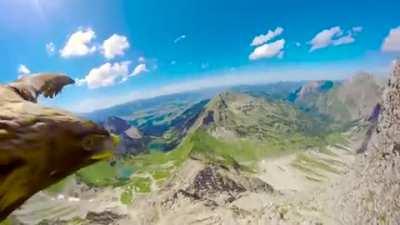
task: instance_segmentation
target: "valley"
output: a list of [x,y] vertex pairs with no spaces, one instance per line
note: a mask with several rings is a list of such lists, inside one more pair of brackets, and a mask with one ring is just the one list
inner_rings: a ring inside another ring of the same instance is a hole
[[367,74],[360,74],[348,80],[338,82],[320,81],[269,84],[253,87],[234,87],[229,89],[161,97],[132,103],[82,116],[95,120],[109,131],[119,136],[120,147],[112,160],[98,163],[83,169],[50,188],[35,195],[7,220],[12,224],[135,224],[139,225],[158,224],[227,224],[315,224],[337,225],[342,223],[336,215],[337,208],[336,203],[341,201],[342,183],[354,169],[360,156],[356,152],[359,148],[371,123],[368,119],[382,95],[382,82]]

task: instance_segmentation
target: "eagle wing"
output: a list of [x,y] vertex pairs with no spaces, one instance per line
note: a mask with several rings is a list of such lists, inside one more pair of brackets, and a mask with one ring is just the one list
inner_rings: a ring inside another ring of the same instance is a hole
[[33,102],[37,102],[37,98],[41,95],[47,97],[52,98],[61,92],[62,88],[67,85],[75,83],[74,80],[67,76],[68,75],[53,73],[45,73],[41,74],[36,74],[29,76],[24,77],[8,85],[8,86],[12,88],[25,100]]

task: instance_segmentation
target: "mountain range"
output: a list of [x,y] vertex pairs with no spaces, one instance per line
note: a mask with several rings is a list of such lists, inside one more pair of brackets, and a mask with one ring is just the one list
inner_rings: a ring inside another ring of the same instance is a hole
[[[82,115],[96,121],[109,131],[119,136],[120,146],[113,160],[109,162],[101,162],[81,170],[74,175],[34,197],[9,219],[24,224],[101,224],[99,218],[108,218],[108,224],[252,224],[259,223],[278,224],[296,224],[302,221],[306,224],[334,224],[334,219],[326,215],[325,210],[330,210],[323,201],[331,197],[328,193],[332,193],[330,187],[351,169],[352,162],[357,158],[355,150],[360,144],[371,124],[369,117],[381,99],[384,83],[372,75],[363,73],[343,81],[284,82],[262,85],[232,87],[224,90],[216,89],[177,94],[137,101]],[[324,193],[316,201],[312,201],[320,191]],[[50,212],[44,206],[55,205]]]

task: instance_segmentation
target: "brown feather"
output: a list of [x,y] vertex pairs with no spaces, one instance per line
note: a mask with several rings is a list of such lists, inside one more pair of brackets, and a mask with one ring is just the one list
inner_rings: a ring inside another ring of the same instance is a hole
[[8,85],[10,87],[14,89],[21,97],[27,101],[37,102],[37,98],[41,95],[48,98],[52,98],[61,92],[62,88],[67,85],[74,83],[74,80],[67,76],[63,74],[51,73],[44,73],[40,74],[36,74],[29,76],[24,77]]

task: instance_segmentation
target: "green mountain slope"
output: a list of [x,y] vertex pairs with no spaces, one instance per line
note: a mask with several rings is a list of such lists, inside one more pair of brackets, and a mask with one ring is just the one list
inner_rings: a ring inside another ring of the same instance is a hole
[[273,102],[243,94],[235,93],[223,93],[211,100],[204,111],[199,117],[182,142],[175,150],[164,154],[160,152],[134,157],[127,160],[135,167],[136,175],[143,176],[152,175],[152,180],[159,181],[164,179],[182,164],[187,158],[197,158],[208,163],[251,169],[256,162],[266,157],[272,157],[298,150],[313,148],[323,151],[325,146],[331,143],[341,141],[340,131],[332,128],[322,119],[311,116],[284,102]]
[[[167,189],[171,182],[181,179],[177,177],[183,168],[190,168],[194,160],[206,168],[197,178],[201,182],[204,176],[218,177],[225,172],[233,176],[244,177],[256,177],[264,160],[268,159],[289,158],[286,167],[305,175],[312,182],[320,182],[325,179],[325,172],[339,173],[335,166],[339,162],[333,161],[334,154],[328,146],[348,142],[342,134],[348,128],[338,121],[363,107],[367,110],[370,105],[354,104],[347,99],[353,99],[353,89],[359,85],[360,93],[364,93],[363,87],[372,87],[372,82],[360,83],[356,78],[353,82],[335,83],[330,86],[323,82],[316,82],[313,88],[308,88],[308,92],[297,92],[292,101],[286,100],[292,88],[288,88],[281,92],[277,90],[276,95],[271,95],[259,89],[254,93],[245,88],[240,90],[221,93],[209,100],[188,103],[178,110],[151,110],[158,105],[153,101],[150,108],[144,107],[135,112],[129,111],[129,115],[123,117],[124,129],[133,125],[140,134],[147,138],[146,148],[151,150],[147,154],[131,155],[127,154],[119,157],[110,162],[102,162],[83,169],[65,181],[53,186],[44,193],[52,198],[56,198],[61,192],[69,195],[71,190],[79,190],[83,193],[73,192],[73,196],[90,196],[83,202],[91,206],[96,204],[90,201],[92,196],[102,196],[95,200],[103,201],[104,193],[112,195],[108,201],[120,207],[131,206],[152,193]],[[343,103],[350,114],[341,114],[339,103]],[[65,207],[69,210],[72,203],[67,202]],[[227,180],[222,175],[223,185]],[[49,212],[42,212],[49,216]],[[188,192],[189,195],[197,192]]]
[[246,138],[262,140],[268,140],[279,139],[281,135],[290,135],[298,133],[303,133],[304,135],[315,136],[326,130],[326,124],[320,118],[311,116],[299,110],[294,106],[283,101],[266,100],[254,97],[244,94],[226,92],[217,96],[210,103],[206,111],[202,126],[207,127],[214,136],[224,138],[224,136],[235,138]]
[[[108,186],[112,185],[127,187],[129,191],[136,185],[150,187],[154,183],[159,185],[187,159],[191,157],[197,158],[206,162],[249,169],[254,169],[255,162],[266,157],[272,157],[298,150],[313,148],[324,150],[324,147],[333,142],[341,140],[340,131],[331,128],[327,122],[320,118],[309,115],[290,104],[282,101],[267,101],[262,98],[253,97],[249,95],[238,93],[227,92],[217,96],[208,103],[206,107],[189,130],[182,142],[175,149],[169,152],[154,152],[137,156],[127,156],[114,165],[103,163],[97,164],[79,172],[77,177],[82,181],[90,185],[99,186]],[[134,172],[130,179],[124,176],[124,171],[131,171],[128,177]],[[150,191],[147,187],[138,189]],[[181,130],[180,125],[174,128]]]

